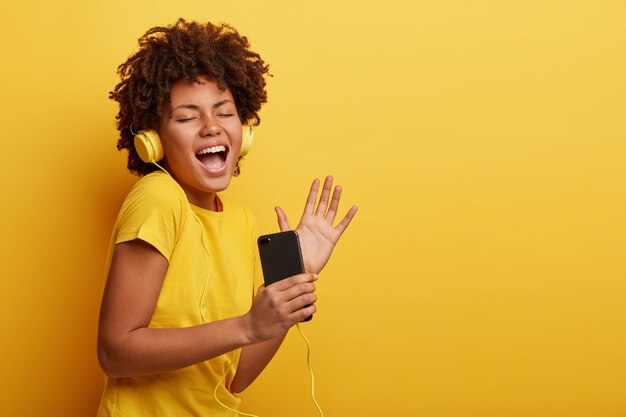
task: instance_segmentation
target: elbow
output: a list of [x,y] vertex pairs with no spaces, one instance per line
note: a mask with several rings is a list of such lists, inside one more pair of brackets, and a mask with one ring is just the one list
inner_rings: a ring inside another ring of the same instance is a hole
[[110,356],[104,348],[98,345],[98,360],[100,367],[104,373],[108,378],[115,378],[120,376],[117,373],[114,365],[114,361],[111,360]]
[[127,376],[123,372],[122,368],[119,363],[120,362],[115,360],[115,349],[111,347],[100,341],[98,343],[97,355],[98,353],[98,360],[100,367],[105,374],[109,378],[117,378]]
[[238,394],[244,391],[250,384],[250,382],[248,382],[242,381],[242,378],[237,378],[237,376],[235,376],[235,377],[228,388],[230,392],[234,394]]
[[247,387],[247,386],[232,384],[230,385],[229,391],[233,394],[239,394],[244,391]]

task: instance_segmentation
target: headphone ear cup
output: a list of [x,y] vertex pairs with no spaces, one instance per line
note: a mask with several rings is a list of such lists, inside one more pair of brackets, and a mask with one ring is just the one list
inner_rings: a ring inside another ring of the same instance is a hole
[[242,125],[242,143],[240,151],[240,156],[246,156],[249,151],[250,151],[254,137],[254,133],[250,125]]
[[160,138],[158,134],[155,130],[142,130],[134,137],[134,145],[136,150],[143,162],[150,163],[155,163],[164,158],[164,154]]

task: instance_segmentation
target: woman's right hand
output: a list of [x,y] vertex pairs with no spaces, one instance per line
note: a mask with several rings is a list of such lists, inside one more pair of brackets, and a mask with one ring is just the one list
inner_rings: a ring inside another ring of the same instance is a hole
[[314,283],[317,279],[317,274],[305,273],[290,277],[274,283],[267,287],[261,286],[258,291],[251,308],[247,315],[248,323],[252,340],[256,343],[283,335],[291,327],[313,314],[316,310],[314,303],[318,300],[314,293],[316,288]]

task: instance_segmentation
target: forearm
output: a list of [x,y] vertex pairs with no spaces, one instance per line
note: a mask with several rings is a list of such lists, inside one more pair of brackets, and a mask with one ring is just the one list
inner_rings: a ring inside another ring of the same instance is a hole
[[235,377],[232,382],[230,388],[231,392],[238,393],[246,389],[262,372],[277,352],[283,341],[287,333],[287,332],[278,337],[267,341],[243,347]]
[[100,363],[106,374],[110,377],[128,377],[169,371],[183,368],[220,355],[255,342],[247,329],[246,316],[232,318],[186,328],[159,329],[155,328],[139,328],[128,332],[122,336],[114,337],[99,336],[98,351]]
[[314,275],[304,274],[288,278],[272,285],[270,289],[260,288],[249,312],[242,316],[191,327],[163,329],[149,327],[168,266],[167,260],[151,246],[138,240],[117,244],[103,297],[100,313],[98,340],[98,356],[102,368],[109,377],[135,376],[170,371],[186,367],[220,355],[238,348],[273,340],[282,335],[280,340],[252,350],[253,354],[252,365],[248,365],[247,352],[244,357],[243,375],[253,375],[252,379],[241,377],[245,387],[258,375],[272,357],[289,328],[315,312]]

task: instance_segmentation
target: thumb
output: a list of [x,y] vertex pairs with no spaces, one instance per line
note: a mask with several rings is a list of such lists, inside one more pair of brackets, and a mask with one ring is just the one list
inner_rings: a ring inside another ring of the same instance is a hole
[[275,211],[277,215],[277,219],[279,227],[282,232],[286,231],[291,230],[287,217],[284,211],[278,206],[275,206]]

